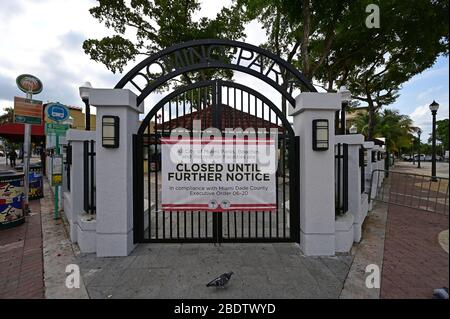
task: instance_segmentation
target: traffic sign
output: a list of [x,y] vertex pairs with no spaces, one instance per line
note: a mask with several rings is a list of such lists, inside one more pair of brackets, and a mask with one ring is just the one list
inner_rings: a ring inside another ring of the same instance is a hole
[[46,105],[45,113],[47,117],[47,118],[57,122],[61,122],[69,118],[69,112],[68,108],[64,105],[60,103],[50,103]]
[[50,123],[46,123],[45,128],[45,133],[48,134],[58,134],[60,135],[65,133],[70,127],[70,125],[68,124]]

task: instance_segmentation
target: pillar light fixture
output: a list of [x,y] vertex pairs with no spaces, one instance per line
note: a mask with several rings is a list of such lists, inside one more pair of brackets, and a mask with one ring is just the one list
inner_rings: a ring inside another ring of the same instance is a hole
[[351,93],[347,88],[346,86],[341,86],[338,91],[341,97],[341,106],[340,127],[340,134],[345,135],[346,133],[346,110],[351,99]]
[[352,134],[357,134],[357,128],[355,124],[351,124],[353,125],[349,128],[349,133]]
[[339,93],[341,96],[341,100],[344,102],[349,102],[351,99],[351,93],[347,88],[346,86],[341,86],[339,89]]
[[89,131],[90,129],[90,107],[89,96],[90,90],[92,86],[90,82],[86,82],[81,86],[79,87],[79,91],[80,97],[84,103],[85,105],[85,130]]
[[106,115],[102,117],[102,146],[106,148],[118,148],[119,146],[119,116],[114,116]]
[[324,151],[329,149],[329,123],[327,119],[317,119],[312,121],[313,127],[313,150],[316,151]]

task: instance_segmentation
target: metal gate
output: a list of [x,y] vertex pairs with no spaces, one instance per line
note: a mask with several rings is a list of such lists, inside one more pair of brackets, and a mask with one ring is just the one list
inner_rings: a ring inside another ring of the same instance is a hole
[[389,170],[376,169],[372,171],[368,194],[369,194],[369,202],[372,200],[378,201],[393,205],[398,205],[428,212],[438,213],[448,215],[449,213],[449,178],[425,175]]
[[[218,80],[212,80],[192,84],[179,88],[160,101],[149,113],[134,138],[133,152],[134,164],[134,226],[135,242],[264,242],[299,241],[299,204],[298,139],[295,135],[290,124],[280,110],[272,102],[259,92],[237,83]],[[194,120],[201,120],[201,131],[213,126],[226,135],[228,129],[266,128],[269,135],[269,128],[277,130],[278,167],[276,177],[276,209],[272,211],[237,211],[215,212],[198,210],[180,211],[161,210],[161,169],[164,164],[161,160],[161,137],[168,137],[173,129],[180,127],[189,131],[192,138],[194,131]]]

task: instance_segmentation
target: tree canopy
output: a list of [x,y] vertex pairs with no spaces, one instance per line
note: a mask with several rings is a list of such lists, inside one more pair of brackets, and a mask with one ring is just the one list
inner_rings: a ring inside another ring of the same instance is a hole
[[[347,85],[355,99],[367,104],[369,111],[368,139],[372,139],[375,122],[375,114],[382,106],[391,104],[396,100],[401,85],[417,74],[432,66],[440,54],[448,55],[448,1],[441,0],[431,1],[417,0],[407,1],[391,0],[375,1],[369,0],[337,1],[315,0],[235,0],[243,6],[248,18],[260,21],[265,27],[268,40],[264,45],[275,53],[295,64],[309,80],[313,80],[329,92],[334,92],[342,85]],[[368,28],[365,23],[367,15],[366,7],[373,2],[379,6],[380,18],[380,28]]]
[[[449,119],[443,119],[445,120],[440,120],[436,121],[436,140],[440,142],[445,150],[449,150]],[[430,135],[429,142],[430,144],[431,142],[431,137]]]
[[234,14],[233,9],[224,7],[213,20],[205,17],[195,18],[200,10],[200,4],[198,0],[133,0],[129,1],[119,0],[98,0],[98,4],[89,10],[92,15],[109,28],[113,29],[116,34],[110,37],[105,37],[101,39],[89,39],[84,42],[83,47],[86,53],[94,60],[102,63],[113,72],[122,72],[124,67],[129,61],[134,60],[139,56],[148,56],[174,44],[195,39],[217,38],[222,39],[237,39],[243,37],[244,26],[240,21],[240,14]]
[[4,113],[1,115],[0,116],[0,125],[7,123],[11,123],[15,120],[13,119],[14,113],[14,109],[11,107],[7,107],[4,109]]
[[[268,39],[262,46],[295,65],[306,78],[330,92],[336,92],[341,85],[347,85],[355,99],[366,104],[368,111],[368,126],[367,135],[370,140],[375,136],[376,112],[395,101],[402,84],[434,64],[440,54],[448,55],[449,0],[385,0],[381,1],[365,0],[344,0],[340,1],[318,0],[233,0],[232,5],[221,9],[215,18],[198,17],[201,3],[197,0],[98,0],[98,4],[89,10],[93,16],[115,32],[114,36],[86,40],[83,45],[84,50],[94,60],[102,63],[113,72],[122,72],[125,65],[139,56],[147,56],[176,43],[197,39],[216,38],[237,40],[245,37],[244,28],[249,21],[256,20],[262,24]],[[369,14],[366,9],[371,3],[379,6],[380,28],[368,28],[365,20]],[[196,74],[184,75],[181,81],[190,82],[200,77],[211,77],[215,71],[203,71]],[[219,74],[229,78],[233,74],[225,70]],[[283,98],[282,111],[286,114],[286,102]]]

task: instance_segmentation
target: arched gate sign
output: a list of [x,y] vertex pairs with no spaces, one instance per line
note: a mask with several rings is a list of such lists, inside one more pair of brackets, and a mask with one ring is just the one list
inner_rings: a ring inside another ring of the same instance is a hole
[[[249,74],[271,85],[294,107],[295,100],[291,95],[293,86],[308,91],[315,91],[314,87],[291,65],[268,51],[245,43],[225,40],[202,40],[183,43],[166,49],[144,60],[134,68],[117,84],[116,88],[129,87],[137,93],[139,105],[150,93],[180,75],[187,84],[176,88],[155,105],[146,116],[133,140],[134,176],[134,242],[256,242],[299,241],[299,202],[298,141],[287,118],[275,104],[260,92],[246,86],[220,78],[220,74],[209,74],[209,78],[193,82],[193,74],[202,70],[228,71],[235,70]],[[242,157],[246,164],[203,166],[193,160],[196,144],[201,154],[205,154],[205,144],[218,144],[222,146],[232,144],[234,148],[228,153],[224,150],[220,156],[224,159],[232,153],[236,162],[239,152],[236,144],[246,145]],[[253,162],[252,152],[261,144],[271,148],[276,165],[271,173],[267,173]],[[189,157],[191,167],[171,162],[174,144],[188,144],[188,151],[177,150],[179,156]],[[181,175],[183,166],[188,172],[206,167],[204,174]]]

